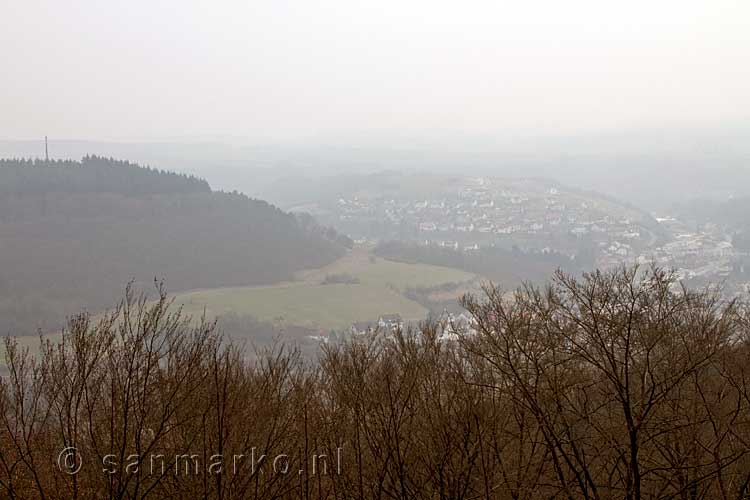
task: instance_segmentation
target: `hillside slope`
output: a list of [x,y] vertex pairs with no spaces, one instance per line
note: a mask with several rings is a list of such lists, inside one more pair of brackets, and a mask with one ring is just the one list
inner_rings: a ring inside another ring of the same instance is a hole
[[164,279],[170,291],[210,287],[268,284],[289,278],[295,271],[327,264],[343,254],[342,238],[334,232],[319,227],[313,220],[290,215],[264,202],[236,193],[212,192],[207,182],[192,177],[143,168],[130,163],[87,156],[80,162],[0,161],[0,334],[29,334],[40,328],[47,330],[58,326],[65,317],[84,306],[93,309],[109,306],[120,297],[125,283],[132,279],[147,285],[154,279]]

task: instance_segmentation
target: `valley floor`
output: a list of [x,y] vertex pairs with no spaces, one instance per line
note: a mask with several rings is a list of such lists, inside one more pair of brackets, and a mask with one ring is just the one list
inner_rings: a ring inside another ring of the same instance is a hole
[[[398,314],[405,320],[420,320],[426,317],[428,309],[403,294],[408,287],[433,287],[449,283],[474,283],[480,281],[478,276],[455,269],[437,266],[394,262],[371,255],[368,248],[360,246],[326,267],[297,273],[294,280],[269,286],[219,288],[193,291],[177,294],[174,303],[182,305],[186,313],[199,316],[205,311],[208,317],[231,313],[253,316],[262,321],[270,321],[281,325],[297,325],[324,331],[347,328],[354,322],[376,320],[383,314]],[[330,276],[347,276],[353,283],[323,284]]]

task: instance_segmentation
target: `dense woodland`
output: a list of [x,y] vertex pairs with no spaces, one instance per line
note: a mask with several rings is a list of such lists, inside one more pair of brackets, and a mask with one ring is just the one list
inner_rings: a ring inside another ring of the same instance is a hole
[[17,195],[44,194],[53,192],[80,193],[102,192],[115,193],[131,196],[172,193],[208,193],[212,190],[205,180],[186,175],[157,170],[124,161],[94,156],[85,156],[80,162],[72,160],[6,159],[0,159],[0,174],[2,178],[0,185],[0,193]]
[[0,380],[0,489],[6,498],[123,498],[522,499],[619,499],[740,500],[750,498],[750,326],[747,306],[719,301],[718,295],[679,288],[670,274],[657,270],[622,269],[575,278],[559,272],[546,288],[520,287],[512,301],[490,286],[482,297],[465,297],[463,303],[475,320],[475,330],[446,341],[439,324],[426,323],[419,330],[361,336],[325,349],[317,363],[305,362],[298,352],[279,346],[252,356],[223,339],[212,323],[196,324],[174,313],[165,294],[155,305],[129,293],[119,308],[97,322],[84,314],[71,319],[61,345],[46,344],[37,359],[6,338],[8,376]]
[[517,248],[507,249],[499,247],[483,247],[474,251],[463,251],[431,244],[427,245],[395,241],[387,241],[378,245],[373,251],[378,256],[392,260],[404,262],[415,262],[456,268],[483,276],[506,287],[514,287],[526,281],[543,282],[558,268],[570,272],[579,272],[594,268],[593,251],[587,254],[583,251],[573,259],[558,252],[528,252]]
[[263,284],[287,279],[296,270],[324,265],[341,255],[348,240],[330,229],[319,227],[312,218],[289,215],[267,203],[236,193],[212,192],[205,180],[144,168],[125,162],[88,156],[80,162],[60,161],[0,160],[0,334],[34,334],[39,327],[45,331],[63,326],[65,316],[86,307],[93,311],[112,304],[122,293],[123,284],[135,280],[150,287],[154,279],[166,279],[172,291],[206,287]]

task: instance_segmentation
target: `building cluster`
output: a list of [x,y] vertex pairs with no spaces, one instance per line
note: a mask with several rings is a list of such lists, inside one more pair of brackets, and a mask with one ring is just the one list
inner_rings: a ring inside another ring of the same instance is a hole
[[727,295],[735,295],[741,292],[745,294],[750,287],[749,279],[745,277],[744,261],[747,257],[747,253],[739,250],[731,243],[731,235],[726,234],[722,228],[714,224],[706,224],[692,228],[672,217],[657,218],[671,236],[668,242],[645,251],[636,260],[642,264],[654,263],[664,268],[673,269],[678,280],[698,285],[716,283],[722,284]]
[[[386,339],[392,338],[395,333],[411,331],[420,335],[424,334],[417,323],[405,323],[399,314],[387,314],[381,316],[375,321],[362,321],[353,323],[349,328],[338,332],[332,331],[327,334],[322,332],[318,335],[311,335],[306,338],[312,342],[328,344],[332,342],[347,341],[359,338],[364,338],[369,335],[379,335]],[[477,331],[477,322],[472,316],[465,312],[455,314],[445,310],[435,322],[438,341],[444,342],[453,342],[458,341],[461,335],[475,335]]]
[[411,239],[465,251],[477,250],[483,246],[514,245],[527,250],[538,251],[548,249],[573,255],[583,246],[595,246],[603,262],[637,257],[639,251],[655,240],[655,236],[640,220],[643,214],[608,200],[567,190],[554,184],[534,179],[509,180],[485,178],[458,178],[447,187],[432,194],[401,196],[384,193],[369,193],[365,196],[340,197],[335,204],[336,225],[357,239]]
[[[747,295],[750,291],[750,256],[733,246],[732,237],[725,229],[713,224],[691,226],[673,217],[654,218],[633,208],[594,194],[575,191],[538,179],[466,178],[453,179],[441,189],[391,192],[369,191],[340,197],[329,211],[331,224],[361,242],[396,239],[440,246],[463,252],[473,252],[485,247],[517,247],[525,251],[539,253],[553,252],[573,257],[586,250],[594,266],[603,269],[638,263],[644,265],[654,264],[674,271],[676,278],[692,287],[720,283],[726,296]],[[392,332],[405,327],[398,315],[383,315],[378,321],[355,323],[345,334],[352,338],[374,332]],[[466,315],[444,317],[441,340],[457,340],[459,331],[474,331],[475,326]]]

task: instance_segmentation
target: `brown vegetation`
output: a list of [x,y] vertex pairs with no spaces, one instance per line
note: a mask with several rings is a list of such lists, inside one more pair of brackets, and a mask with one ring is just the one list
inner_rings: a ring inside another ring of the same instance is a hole
[[[722,302],[715,294],[678,289],[670,275],[662,271],[621,270],[575,278],[560,273],[547,288],[522,287],[511,302],[491,286],[483,298],[467,297],[462,302],[476,320],[475,331],[457,342],[441,340],[439,324],[423,324],[421,330],[363,337],[325,349],[318,362],[306,362],[295,350],[279,346],[251,357],[222,337],[211,322],[191,323],[172,310],[164,293],[155,305],[129,293],[118,309],[94,325],[86,315],[72,318],[60,345],[46,344],[38,358],[23,352],[11,338],[7,340],[9,375],[1,382],[0,489],[7,498],[350,498],[520,499],[554,498],[629,499],[750,499],[750,385],[748,312],[742,305]],[[57,460],[61,450],[70,447],[77,451]]]

